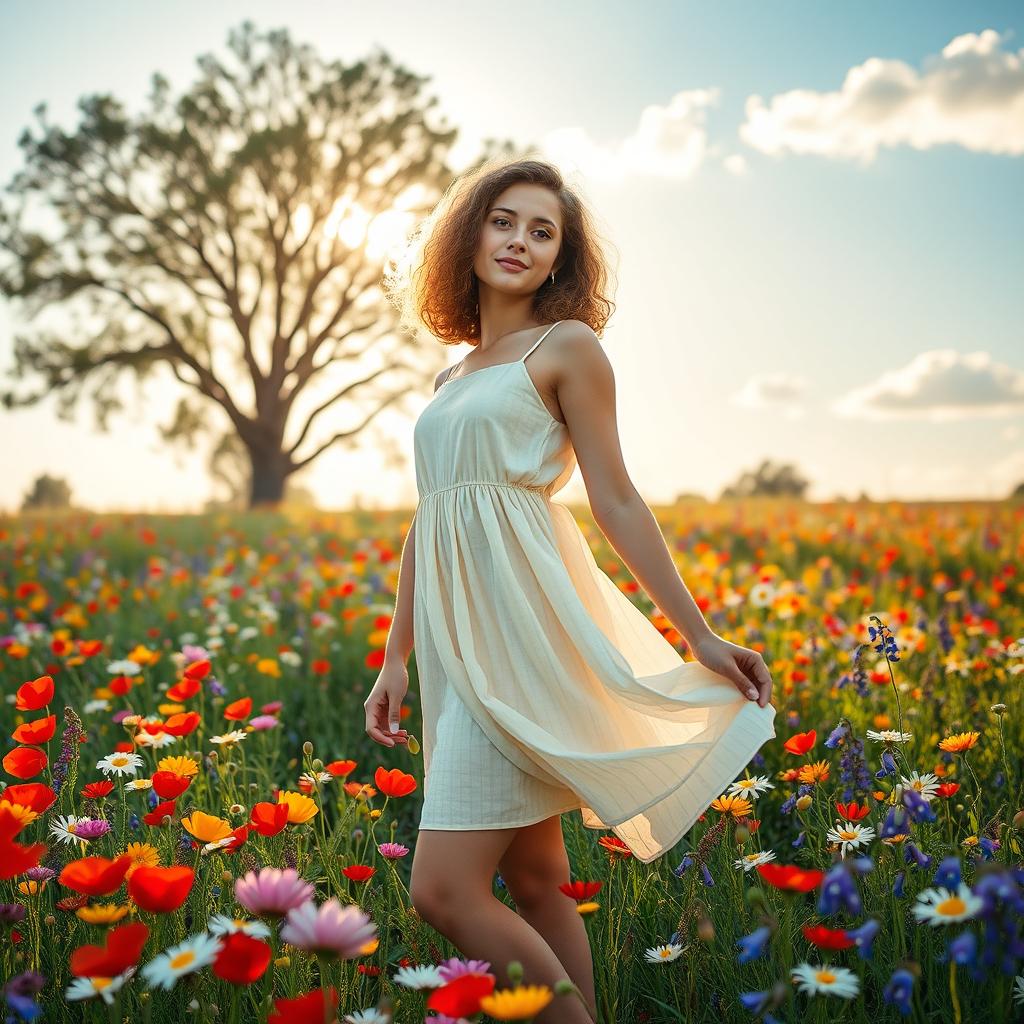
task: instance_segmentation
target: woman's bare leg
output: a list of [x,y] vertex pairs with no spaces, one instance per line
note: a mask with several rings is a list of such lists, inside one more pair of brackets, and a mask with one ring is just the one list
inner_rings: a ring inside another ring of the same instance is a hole
[[596,1021],[597,1015],[592,952],[585,924],[573,900],[558,890],[558,886],[570,880],[570,867],[564,844],[560,815],[555,815],[529,826],[522,827],[500,860],[498,869],[515,903],[518,914],[544,937],[583,995]]
[[[523,918],[493,895],[493,881],[498,862],[516,836],[517,828],[455,831],[420,829],[415,849],[410,888],[413,903],[420,916],[458,948],[465,958],[488,960],[500,988],[512,986],[506,968],[512,959],[522,962],[525,983],[553,986],[562,979],[573,980],[546,940]],[[533,1018],[539,1024],[592,1024],[592,1017],[576,996],[556,996],[545,1010]]]

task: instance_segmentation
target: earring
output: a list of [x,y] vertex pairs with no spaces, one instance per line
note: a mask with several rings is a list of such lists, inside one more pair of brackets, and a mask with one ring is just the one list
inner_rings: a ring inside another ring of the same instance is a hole
[[550,277],[551,283],[554,284],[555,280],[555,276],[554,271],[552,271]]

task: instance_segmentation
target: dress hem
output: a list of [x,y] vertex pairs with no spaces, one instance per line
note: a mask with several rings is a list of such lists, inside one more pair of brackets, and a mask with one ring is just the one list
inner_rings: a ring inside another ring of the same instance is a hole
[[551,816],[564,814],[573,810],[579,810],[583,805],[578,798],[576,801],[562,808],[543,814],[519,821],[488,824],[458,825],[433,825],[421,823],[418,827],[418,831],[428,830],[447,831],[469,831],[523,827],[528,825],[535,824]]

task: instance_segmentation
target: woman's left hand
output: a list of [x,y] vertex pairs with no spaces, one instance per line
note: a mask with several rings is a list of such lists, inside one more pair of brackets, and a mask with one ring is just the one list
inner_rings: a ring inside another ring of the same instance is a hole
[[769,703],[773,682],[768,669],[760,653],[725,640],[711,632],[697,641],[691,648],[697,660],[707,668],[730,679],[745,696],[752,700],[756,699],[762,708]]

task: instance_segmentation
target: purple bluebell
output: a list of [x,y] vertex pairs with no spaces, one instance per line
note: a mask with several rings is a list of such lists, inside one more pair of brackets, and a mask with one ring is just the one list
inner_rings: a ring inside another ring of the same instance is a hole
[[803,846],[805,842],[806,836],[805,830],[801,830],[798,834],[796,838],[792,841],[791,846],[795,848],[799,848]]
[[897,898],[902,898],[904,894],[904,889],[906,872],[901,869],[896,873],[892,889],[893,895]]
[[785,814],[790,814],[794,809],[797,798],[797,794],[792,794],[780,805],[780,813]]
[[982,980],[985,972],[979,968],[977,956],[978,946],[977,937],[973,932],[968,930],[948,942],[945,952],[937,958],[940,963],[945,963],[951,960],[958,965],[967,967],[970,974],[976,980]]
[[946,888],[954,892],[959,886],[962,879],[962,869],[959,857],[951,854],[940,861],[933,878],[933,885]]
[[854,917],[862,912],[862,904],[851,874],[841,860],[830,867],[822,880],[818,905],[818,914],[825,915],[833,914],[845,909]]
[[864,875],[874,870],[875,864],[871,857],[866,854],[862,854],[854,856],[847,857],[845,862],[848,869],[859,875]]
[[842,721],[830,732],[828,737],[824,742],[824,746],[830,749],[834,749],[839,746],[849,731],[846,722]]
[[760,1014],[768,1002],[771,994],[770,990],[762,990],[764,991],[741,992],[738,997],[744,1008],[753,1014]]
[[982,835],[979,840],[978,848],[982,853],[984,860],[993,860],[996,851],[1000,848],[1001,844],[998,840],[994,840]]
[[875,774],[875,779],[882,779],[888,776],[896,774],[897,768],[895,761],[892,754],[888,748],[883,748],[880,755],[881,767]]
[[869,792],[872,788],[872,783],[864,755],[863,741],[858,738],[853,738],[844,745],[840,760],[840,781],[845,787],[842,794],[843,802],[850,802],[857,798],[858,794]]
[[688,854],[682,858],[680,864],[672,871],[677,877],[681,877],[690,866],[694,863],[694,858]]
[[936,822],[936,815],[929,802],[920,792],[912,787],[904,787],[902,794],[902,801],[908,812],[913,822]]
[[910,830],[908,813],[902,805],[897,804],[890,807],[883,821],[879,831],[879,838],[883,839],[902,834],[909,834]]
[[764,954],[772,931],[766,926],[762,926],[737,941],[736,945],[740,947],[741,952],[738,956],[738,963],[743,964],[760,957]]
[[897,968],[893,973],[883,991],[883,999],[886,1004],[895,1006],[903,1016],[908,1016],[912,1011],[911,1003],[914,983],[914,975],[905,968]]
[[706,864],[702,863],[700,867],[701,872],[704,885],[708,887],[713,887],[715,883]]
[[933,858],[919,849],[915,842],[909,840],[904,843],[904,862],[908,864],[913,860],[919,868],[930,868],[933,862]]
[[870,959],[873,951],[873,942],[880,928],[880,922],[872,917],[856,928],[846,930],[847,936],[853,940],[856,946],[858,954],[862,959]]

